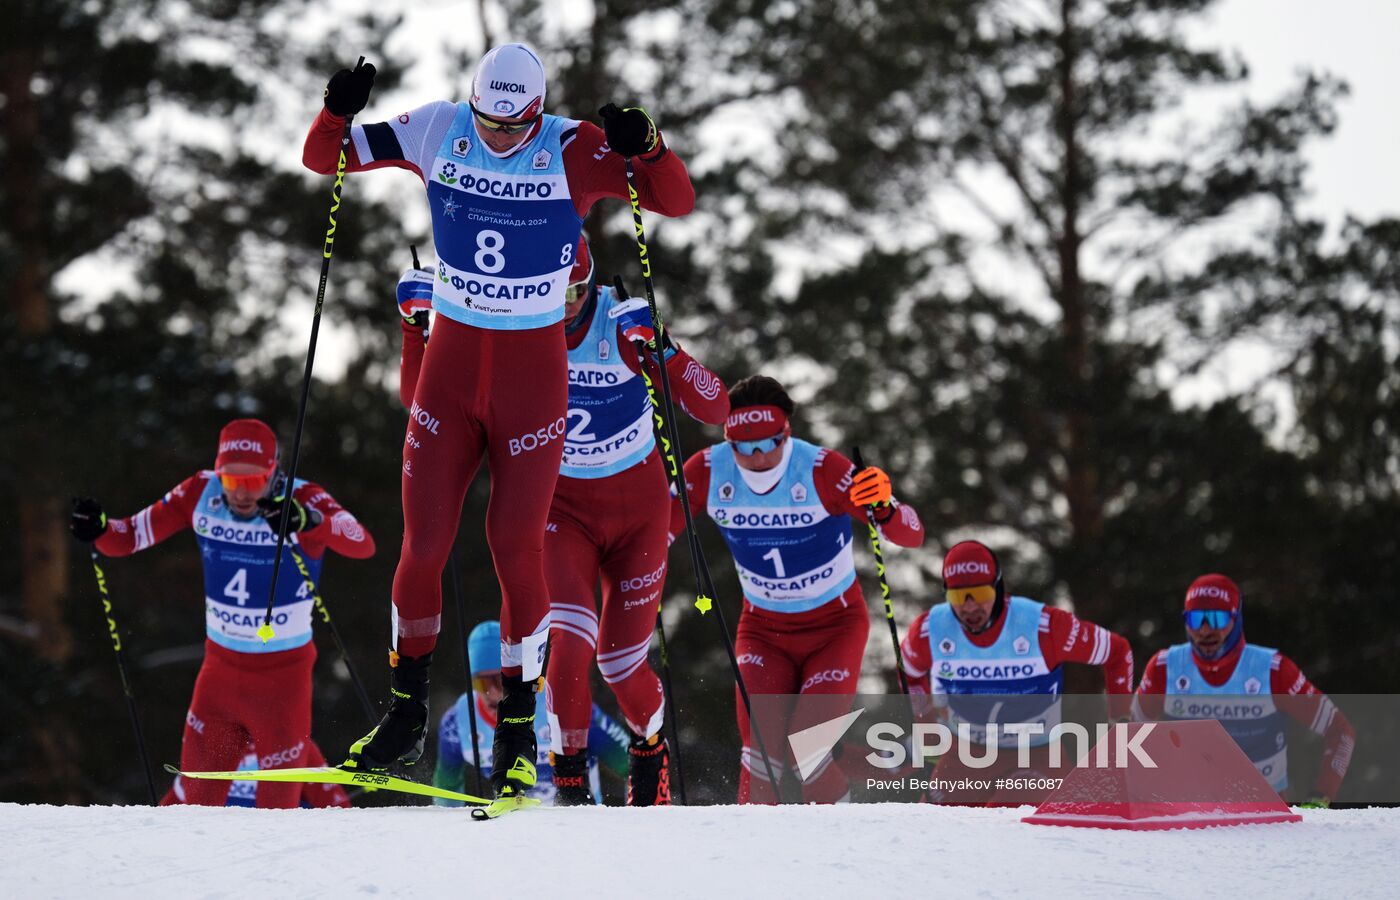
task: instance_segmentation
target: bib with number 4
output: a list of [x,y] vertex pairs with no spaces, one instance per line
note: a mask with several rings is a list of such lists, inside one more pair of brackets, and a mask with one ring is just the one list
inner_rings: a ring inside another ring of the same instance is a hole
[[[278,534],[260,514],[247,519],[236,517],[225,504],[219,478],[211,473],[197,504],[191,523],[199,545],[204,571],[206,606],[206,633],[210,640],[233,651],[249,653],[275,652],[300,647],[312,639],[311,615],[315,600],[291,555],[294,547],[302,557],[313,579],[319,579],[322,560],[310,558],[297,547],[297,534],[288,534],[272,614],[276,638],[265,643],[255,634],[265,615]],[[298,478],[296,489],[307,483]]]

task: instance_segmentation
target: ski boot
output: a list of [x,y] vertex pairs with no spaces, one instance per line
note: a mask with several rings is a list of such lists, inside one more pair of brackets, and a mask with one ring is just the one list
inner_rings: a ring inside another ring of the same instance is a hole
[[581,750],[573,753],[561,754],[550,753],[550,758],[553,769],[553,780],[556,790],[554,806],[578,806],[593,805],[594,801],[588,782],[588,768],[586,751]]
[[536,698],[535,693],[536,681],[525,682],[518,677],[505,677],[504,682],[505,693],[498,707],[498,719],[493,741],[493,764],[491,776],[492,787],[498,799],[521,797],[536,784],[537,741],[535,727]]
[[391,651],[391,700],[386,714],[370,732],[351,746],[347,760],[341,765],[342,769],[382,772],[397,762],[407,766],[414,765],[423,754],[427,732],[428,716],[428,672],[432,656],[431,652],[419,657],[400,656]]
[[671,798],[669,786],[669,750],[663,737],[658,734],[648,738],[637,738],[629,746],[629,764],[626,805],[631,806],[671,806]]

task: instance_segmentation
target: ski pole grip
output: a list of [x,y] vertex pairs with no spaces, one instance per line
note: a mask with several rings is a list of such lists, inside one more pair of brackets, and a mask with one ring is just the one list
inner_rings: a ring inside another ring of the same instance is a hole
[[866,468],[859,446],[853,446],[852,455],[852,459],[855,466],[855,471],[858,472]]
[[625,300],[631,298],[626,289],[621,275],[614,275],[614,287],[619,299]]
[[410,247],[413,263],[413,267],[416,269],[422,269],[416,247],[417,246],[411,243]]

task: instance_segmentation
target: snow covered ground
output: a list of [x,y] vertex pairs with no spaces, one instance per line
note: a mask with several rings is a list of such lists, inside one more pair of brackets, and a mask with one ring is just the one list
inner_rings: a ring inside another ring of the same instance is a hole
[[[610,808],[523,811],[492,823],[473,823],[463,810],[428,807],[274,811],[228,808],[59,807],[0,804],[0,894],[9,897],[344,897],[364,895],[542,897],[803,897],[1120,897],[1395,896],[1400,810],[1309,811],[1301,824],[1140,833],[1031,826],[1018,821],[1028,811],[948,809],[906,805],[756,808],[720,807],[637,810]],[[488,878],[497,865],[509,873],[501,883]]]

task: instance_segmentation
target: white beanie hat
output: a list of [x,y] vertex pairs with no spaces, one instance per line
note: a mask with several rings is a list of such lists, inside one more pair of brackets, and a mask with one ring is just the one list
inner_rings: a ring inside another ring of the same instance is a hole
[[529,119],[538,116],[542,110],[546,91],[544,66],[532,49],[522,43],[510,43],[492,49],[480,60],[473,80],[471,104],[477,111],[486,115]]

